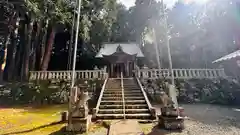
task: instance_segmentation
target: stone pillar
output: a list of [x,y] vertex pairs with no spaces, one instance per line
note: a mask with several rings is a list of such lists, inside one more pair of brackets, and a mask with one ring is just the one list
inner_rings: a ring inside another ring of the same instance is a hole
[[114,66],[115,65],[111,64],[110,75],[112,78],[113,76],[113,74]]
[[126,75],[127,77],[131,76],[129,74],[129,62],[127,62],[126,64],[125,62],[125,67]]

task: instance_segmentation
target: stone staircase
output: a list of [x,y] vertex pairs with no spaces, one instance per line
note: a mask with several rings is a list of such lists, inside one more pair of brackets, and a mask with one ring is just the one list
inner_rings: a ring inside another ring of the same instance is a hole
[[[99,108],[99,110],[96,115],[98,119],[123,119],[125,115],[126,120],[127,119],[136,119],[147,120],[151,119],[151,115],[143,94],[135,79],[130,78],[132,79],[123,79],[124,95],[125,105],[123,102],[123,98],[121,84],[121,79],[109,79],[106,85],[101,101]],[[125,114],[124,111],[124,105],[125,107]]]

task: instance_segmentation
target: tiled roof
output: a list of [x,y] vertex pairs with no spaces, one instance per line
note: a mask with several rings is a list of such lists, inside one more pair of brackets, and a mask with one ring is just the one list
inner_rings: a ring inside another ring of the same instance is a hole
[[215,63],[223,61],[232,59],[240,56],[240,50],[238,50],[234,52],[220,58],[212,62]]
[[123,52],[128,54],[131,55],[135,55],[136,53],[137,57],[144,57],[144,56],[141,50],[138,46],[137,44],[133,43],[126,44],[122,43],[118,44],[105,44],[104,43],[103,48],[102,47],[96,56],[98,58],[103,58],[103,54],[104,55],[108,56],[114,54],[117,50],[117,49],[120,45]]

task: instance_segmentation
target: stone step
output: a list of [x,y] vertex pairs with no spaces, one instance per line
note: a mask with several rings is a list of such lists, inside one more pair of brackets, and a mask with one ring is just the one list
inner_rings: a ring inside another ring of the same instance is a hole
[[125,104],[127,105],[138,104],[146,103],[146,101],[144,100],[125,100]]
[[[130,90],[128,91],[124,90],[124,93],[128,94],[126,93],[133,93],[131,94],[136,93],[143,93],[139,90]],[[122,93],[122,91],[104,91],[104,94],[115,94]]]
[[121,109],[99,109],[98,114],[123,114],[123,108]]
[[122,88],[105,88],[105,91],[117,91],[122,90]]
[[141,87],[135,86],[127,86],[125,85],[122,87],[127,88],[138,88],[139,89]]
[[[151,117],[152,116],[148,113],[145,113],[141,114],[125,114],[125,117],[128,119],[150,119]],[[124,114],[97,114],[97,118],[102,119],[122,119],[124,118]]]
[[142,91],[138,90],[124,90],[124,93],[127,93],[125,94],[130,93],[142,93]]
[[122,94],[121,93],[117,94],[108,94],[104,93],[103,95],[103,99],[105,97],[122,97]]
[[[116,93],[118,94],[114,93],[110,94],[112,93],[105,93],[104,92],[103,97],[121,97],[122,95],[122,93]],[[143,96],[143,94],[141,93],[124,93],[124,96],[127,97],[134,97],[137,96],[135,97],[139,96]]]
[[139,86],[137,85],[129,85],[125,84],[122,86],[127,87],[134,87],[132,88],[136,87],[139,88]]
[[[143,92],[139,89],[124,89],[124,92]],[[111,90],[107,89],[109,90],[104,90],[104,92],[109,92],[113,93],[116,92],[117,93],[122,92],[122,89],[116,90]]]
[[140,87],[136,84],[128,84],[124,83],[123,86],[128,87]]
[[[144,100],[145,99],[144,96],[140,96],[136,97],[132,96],[134,97],[129,96],[128,97],[124,97],[125,100],[134,100],[139,99]],[[118,99],[122,99],[122,97],[103,97],[102,100],[112,100],[110,99],[114,100]]]
[[119,101],[114,102],[107,100],[110,102],[105,101],[101,101],[100,105],[122,105],[123,103],[123,102],[119,100]]
[[[135,96],[130,97],[132,96],[128,96],[123,98],[126,100],[140,100],[138,99],[143,100],[145,99],[144,96],[140,96],[134,97]],[[120,97],[103,97],[102,100],[122,100],[122,96],[118,96]]]
[[102,100],[122,100],[122,96],[117,96],[119,97],[113,96],[115,97],[102,97]]
[[[115,90],[113,91],[109,90],[105,90],[104,93],[117,93],[122,92],[122,90]],[[130,92],[134,93],[139,92],[143,92],[140,90],[128,90],[124,89],[123,91],[129,93],[132,93]]]
[[145,100],[144,96],[136,96],[138,97],[134,96],[125,96],[124,99],[127,100],[136,100],[140,99],[141,100]]
[[124,90],[140,90],[140,88],[125,88],[124,86]]
[[121,85],[120,87],[105,87],[105,89],[121,89]]
[[[114,104],[115,106],[115,104],[119,105],[123,104],[123,101],[121,100],[102,100],[100,104],[103,105],[110,105]],[[125,103],[127,105],[139,104],[146,103],[145,100],[126,100]]]
[[[138,104],[136,105],[125,105],[125,108],[128,109],[148,109],[148,108],[147,104]],[[100,107],[98,108],[103,109],[123,109],[123,105],[100,105]]]
[[[123,113],[123,109],[100,109],[98,113],[101,114],[122,114]],[[128,114],[145,113],[149,113],[149,110],[147,109],[125,109],[125,113]]]
[[143,97],[143,94],[141,93],[124,93],[124,96],[127,97],[139,97],[139,96]]
[[[124,101],[120,100],[102,100],[101,103],[117,103],[121,102],[121,103]],[[145,103],[145,100],[125,100],[125,103]]]

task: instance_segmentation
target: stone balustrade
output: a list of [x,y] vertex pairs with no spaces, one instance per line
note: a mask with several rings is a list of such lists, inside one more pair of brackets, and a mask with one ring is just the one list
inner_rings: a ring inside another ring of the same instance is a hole
[[[201,78],[206,78],[210,79],[219,78],[225,78],[226,76],[224,69],[173,69],[174,77],[175,78],[180,79],[184,79]],[[166,77],[164,78],[170,78],[171,76],[169,69],[152,69],[145,68],[141,69],[135,70],[135,74],[140,78],[147,79],[154,79]]]
[[[43,80],[56,79],[60,79],[71,80],[72,76],[72,71],[30,71],[29,76],[29,80]],[[107,74],[105,70],[104,69],[102,70],[86,70],[76,71],[76,79],[102,79],[104,80],[107,76]]]

